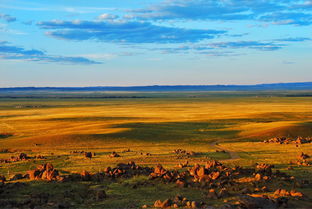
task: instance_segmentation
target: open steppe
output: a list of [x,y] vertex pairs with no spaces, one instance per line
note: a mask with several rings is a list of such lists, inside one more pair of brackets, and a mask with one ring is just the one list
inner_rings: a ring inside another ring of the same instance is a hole
[[[207,160],[216,160],[229,167],[241,166],[245,168],[254,168],[256,163],[274,164],[273,173],[278,170],[291,176],[292,181],[275,180],[273,176],[268,182],[261,182],[258,186],[266,185],[268,189],[256,193],[271,196],[277,189],[295,190],[304,193],[304,198],[289,198],[288,204],[289,208],[312,208],[312,166],[290,165],[290,162],[296,162],[301,152],[312,156],[312,143],[294,144],[263,143],[264,140],[276,137],[312,137],[312,92],[215,92],[161,93],[113,93],[109,92],[93,93],[83,93],[79,92],[46,94],[44,93],[0,96],[0,159],[7,159],[25,152],[30,159],[0,163],[0,174],[7,178],[0,194],[0,208],[28,207],[47,208],[59,207],[84,208],[140,208],[144,205],[153,206],[155,201],[172,198],[179,194],[197,202],[205,202],[207,206],[219,207],[225,204],[235,203],[241,191],[236,191],[227,197],[209,198],[210,186],[192,186],[180,187],[174,182],[163,182],[157,179],[152,181],[147,175],[137,175],[126,178],[105,178],[100,181],[51,181],[23,179],[9,179],[16,174],[24,174],[41,164],[50,163],[64,176],[79,173],[85,170],[93,174],[103,172],[107,166],[114,167],[119,163],[134,161],[136,165],[155,168],[159,163],[166,169],[183,171],[189,169],[195,164],[205,165]],[[102,198],[94,197],[93,192],[103,189],[108,197]],[[186,150],[192,154],[178,154],[171,152],[177,149]],[[83,154],[75,153],[82,151],[96,154],[90,159]],[[176,169],[176,164],[188,162],[189,167]],[[117,152],[121,157],[108,157],[113,152]],[[36,159],[38,155],[44,156],[44,159]],[[255,193],[254,191],[244,191],[249,194]]]

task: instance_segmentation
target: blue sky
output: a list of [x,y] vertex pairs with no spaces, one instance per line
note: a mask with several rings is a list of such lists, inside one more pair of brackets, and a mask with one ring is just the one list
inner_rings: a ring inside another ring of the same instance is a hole
[[198,84],[244,84],[312,81],[312,0],[219,0],[91,0],[56,0],[52,1],[30,0],[1,0],[0,8],[0,87],[25,86],[108,86]]

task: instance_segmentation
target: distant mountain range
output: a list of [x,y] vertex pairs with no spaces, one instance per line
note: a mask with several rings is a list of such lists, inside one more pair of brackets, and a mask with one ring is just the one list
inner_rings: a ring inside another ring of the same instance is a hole
[[39,91],[67,92],[82,91],[89,92],[100,91],[119,91],[142,92],[177,92],[186,91],[190,92],[203,91],[270,91],[293,90],[312,90],[312,82],[303,82],[299,83],[279,83],[267,84],[245,85],[164,85],[142,86],[129,86],[125,87],[119,86],[106,86],[84,87],[20,87],[0,88],[0,92],[8,92]]

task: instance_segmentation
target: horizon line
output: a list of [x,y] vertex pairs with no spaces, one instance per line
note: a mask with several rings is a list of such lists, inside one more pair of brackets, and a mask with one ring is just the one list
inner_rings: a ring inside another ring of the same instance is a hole
[[266,83],[246,84],[180,84],[176,85],[172,84],[171,85],[167,84],[163,84],[159,85],[160,84],[148,85],[137,85],[121,86],[115,85],[117,86],[14,86],[4,87],[0,87],[0,89],[5,89],[24,88],[123,88],[142,87],[200,87],[219,86],[253,86],[270,85],[274,85],[293,84],[312,84],[312,81],[308,81],[306,82],[286,82]]

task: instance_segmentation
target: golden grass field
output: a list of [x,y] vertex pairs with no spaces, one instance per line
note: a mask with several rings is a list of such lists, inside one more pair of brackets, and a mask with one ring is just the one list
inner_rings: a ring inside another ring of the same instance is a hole
[[[62,173],[87,171],[96,172],[103,169],[107,166],[113,166],[120,162],[134,161],[139,165],[154,166],[160,163],[166,168],[173,169],[175,165],[186,160],[178,159],[171,151],[179,148],[196,152],[200,154],[188,159],[191,164],[197,163],[202,164],[208,159],[216,159],[227,165],[253,166],[256,162],[274,164],[275,168],[297,177],[312,181],[312,167],[305,167],[295,166],[293,170],[287,170],[290,161],[295,160],[301,152],[312,155],[312,144],[303,144],[298,147],[294,145],[266,144],[261,141],[272,137],[283,136],[295,137],[300,136],[312,136],[312,97],[285,97],[280,95],[260,96],[253,95],[231,96],[231,93],[218,95],[206,93],[195,96],[190,92],[184,95],[159,97],[155,96],[144,98],[7,98],[0,98],[0,133],[12,133],[13,136],[0,138],[0,148],[10,150],[16,153],[0,153],[0,159],[4,159],[22,152],[32,156],[39,154],[46,156],[47,160],[33,160],[4,164],[0,164],[0,175],[5,175],[8,179],[11,174],[22,173],[34,168],[40,163],[51,162]],[[81,208],[123,208],[140,207],[144,204],[152,204],[157,199],[175,195],[179,193],[195,199],[203,200],[202,191],[190,189],[180,189],[170,185],[158,185],[134,190],[115,182],[110,184],[106,182],[107,194],[112,197],[98,203],[86,202],[81,202]],[[50,190],[56,193],[64,190],[64,186],[40,182],[30,182],[23,180],[32,185],[32,189],[28,188],[21,194],[17,193],[17,199],[28,192],[33,190],[42,191]],[[97,154],[92,160],[86,159],[83,155],[69,154],[74,150],[81,151],[90,151]],[[300,202],[300,207],[308,208],[312,205],[310,200]],[[312,188],[305,188],[300,190],[308,196],[312,195]],[[113,150],[122,156],[118,158],[107,157]],[[213,200],[210,205],[220,205],[223,201]],[[144,177],[137,177],[127,182],[144,180]],[[78,188],[97,186],[82,184]],[[122,151],[129,148],[131,152],[122,153]],[[151,153],[151,157],[139,153]],[[216,150],[225,150],[226,152],[216,152]]]

